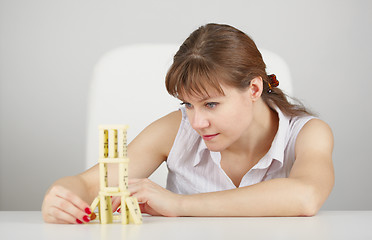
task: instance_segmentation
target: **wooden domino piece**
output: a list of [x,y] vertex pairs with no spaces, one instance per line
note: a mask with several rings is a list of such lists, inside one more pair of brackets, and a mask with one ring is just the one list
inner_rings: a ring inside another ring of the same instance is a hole
[[126,198],[129,196],[122,196],[121,199],[121,223],[124,224],[128,224],[129,222],[129,213],[128,209],[126,205]]
[[111,158],[117,158],[117,130],[113,129],[109,129],[108,131],[109,145],[108,144],[109,156]]
[[104,129],[99,129],[99,158],[107,158],[108,156],[108,131]]
[[119,163],[119,187],[120,191],[127,191],[128,189],[129,184],[128,181],[128,165],[129,161],[126,157],[122,162]]
[[127,158],[127,129],[125,128],[121,128],[123,129],[118,129],[118,157],[121,158]]
[[95,198],[92,203],[90,207],[91,210],[92,208],[92,212],[93,214],[93,210],[97,207],[99,203],[100,197],[99,196]]
[[100,195],[100,213],[99,211],[100,216],[100,220],[102,224],[108,224],[113,222],[112,208],[110,196]]
[[137,224],[141,224],[142,222],[142,217],[139,206],[137,199],[134,197],[129,197],[125,199],[126,203],[126,204],[129,210],[130,216],[132,219],[133,223]]
[[[101,125],[99,128],[99,158],[100,190],[98,197],[94,199],[91,205],[92,212],[98,205],[99,213],[99,219],[102,224],[106,224],[111,223],[115,220],[121,219],[122,224],[127,224],[129,223],[142,224],[142,217],[136,197],[129,197],[128,184],[128,168],[129,160],[127,156],[127,125]],[[118,164],[119,176],[118,187],[114,187],[108,186],[108,173],[107,164]],[[111,197],[114,196],[119,196],[121,199],[121,214],[114,216],[112,212]]]

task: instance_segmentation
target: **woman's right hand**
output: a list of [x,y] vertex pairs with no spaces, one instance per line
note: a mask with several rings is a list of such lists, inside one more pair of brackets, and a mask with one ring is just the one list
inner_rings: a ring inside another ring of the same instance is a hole
[[44,221],[48,223],[74,224],[78,223],[79,224],[86,223],[95,218],[94,212],[91,216],[91,210],[89,205],[79,197],[71,191],[59,185],[53,185],[45,196],[42,206],[42,213]]

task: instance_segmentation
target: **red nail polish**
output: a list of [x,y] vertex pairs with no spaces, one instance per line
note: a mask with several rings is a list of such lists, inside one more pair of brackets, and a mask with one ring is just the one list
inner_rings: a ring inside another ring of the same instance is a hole
[[85,222],[89,222],[90,220],[88,216],[84,216],[83,219]]
[[90,208],[86,207],[88,208],[85,208],[85,213],[90,214],[91,214],[91,212]]
[[78,224],[82,224],[83,222],[78,219],[76,219],[76,221]]

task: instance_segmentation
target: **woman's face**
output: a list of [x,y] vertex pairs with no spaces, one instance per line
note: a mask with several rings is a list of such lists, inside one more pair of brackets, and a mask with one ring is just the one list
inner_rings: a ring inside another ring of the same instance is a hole
[[188,118],[193,129],[195,129],[205,142],[205,143],[209,150],[214,151],[221,151],[231,146],[235,142],[239,140],[248,130],[253,118],[252,100],[250,87],[243,91],[235,88],[224,85],[221,85],[225,95],[220,94],[215,90],[211,88],[207,88],[207,92],[209,93],[209,97],[196,97],[188,95],[184,95],[183,104],[185,105]]

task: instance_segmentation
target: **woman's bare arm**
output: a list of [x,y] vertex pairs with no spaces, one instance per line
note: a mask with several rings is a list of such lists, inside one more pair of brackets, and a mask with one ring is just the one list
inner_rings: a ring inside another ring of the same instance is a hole
[[[42,206],[42,211],[43,217],[46,222],[57,223],[74,223],[86,221],[90,211],[89,207],[91,203],[97,195],[99,190],[99,167],[98,164],[78,175],[74,176],[65,177],[58,180],[49,188],[44,198]],[[146,178],[152,174],[166,158],[173,144],[181,119],[181,113],[178,111],[169,114],[153,123],[143,130],[128,146],[128,157],[130,158],[129,171],[129,178],[135,177]],[[117,164],[112,164],[108,166],[109,176],[109,186],[116,186],[118,182],[118,168]]]
[[304,126],[296,140],[296,160],[288,178],[283,178],[273,179],[250,186],[224,191],[190,195],[179,195],[166,192],[147,180],[137,180],[132,183],[131,190],[140,201],[150,204],[146,206],[150,213],[171,216],[311,216],[317,213],[317,212],[330,193],[334,183],[334,176],[332,160],[333,136],[331,131],[327,124],[318,119],[313,119]]

